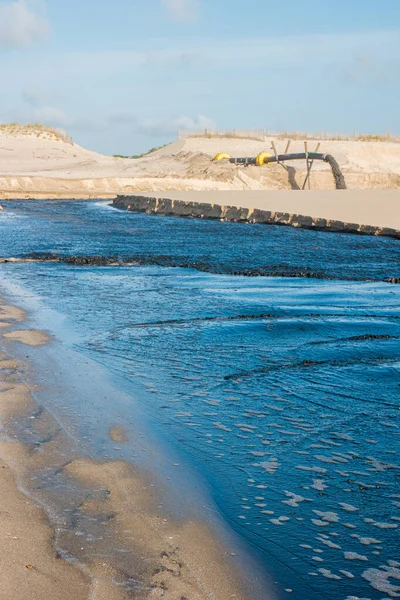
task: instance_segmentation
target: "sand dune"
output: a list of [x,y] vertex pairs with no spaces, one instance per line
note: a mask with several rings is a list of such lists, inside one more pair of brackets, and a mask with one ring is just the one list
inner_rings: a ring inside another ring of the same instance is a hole
[[[290,189],[304,183],[305,165],[300,162],[289,164],[293,168],[290,180],[287,172],[280,165],[242,168],[226,163],[214,163],[210,160],[217,152],[224,151],[233,156],[253,156],[262,151],[271,151],[271,137],[265,143],[253,140],[224,138],[217,139],[191,138],[175,142],[162,149],[138,159],[127,159],[104,156],[47,133],[42,134],[25,128],[9,130],[0,127],[0,198],[27,198],[31,197],[64,198],[112,197],[118,194],[128,194],[139,191],[194,190],[269,190]],[[400,188],[400,144],[395,142],[325,141],[321,141],[321,152],[333,154],[341,166],[349,189],[387,189]],[[314,165],[311,181],[313,189],[333,189],[334,185],[329,166],[324,163]],[[298,152],[304,149],[303,142],[293,140],[290,151]],[[287,141],[274,138],[279,152],[284,152]],[[309,150],[314,149],[314,142],[309,142]]]

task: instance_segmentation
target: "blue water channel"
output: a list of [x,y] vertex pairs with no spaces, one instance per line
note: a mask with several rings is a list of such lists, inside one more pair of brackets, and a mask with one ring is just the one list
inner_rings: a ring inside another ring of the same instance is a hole
[[[0,256],[62,259],[0,265],[0,276],[18,285],[64,317],[63,327],[75,332],[63,342],[115,375],[141,404],[150,422],[162,427],[166,440],[192,464],[209,488],[225,522],[256,550],[266,569],[278,583],[278,597],[347,600],[358,598],[376,600],[400,597],[400,288],[383,280],[400,275],[400,242],[390,239],[308,231],[276,226],[250,225],[148,216],[119,211],[102,202],[7,202],[0,218]],[[98,256],[122,262],[120,266],[68,264],[69,257]],[[135,428],[135,406],[125,402],[119,415],[129,427]],[[97,413],[94,401],[80,415],[83,426],[90,412]]]

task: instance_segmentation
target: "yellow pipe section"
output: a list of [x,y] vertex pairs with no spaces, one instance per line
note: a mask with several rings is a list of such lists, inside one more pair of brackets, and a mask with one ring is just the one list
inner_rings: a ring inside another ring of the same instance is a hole
[[272,156],[270,153],[266,152],[261,152],[256,158],[256,164],[259,166],[263,166],[266,158],[270,158]]
[[213,160],[216,161],[224,160],[225,159],[229,159],[231,158],[230,155],[227,154],[223,152],[220,152],[215,156]]

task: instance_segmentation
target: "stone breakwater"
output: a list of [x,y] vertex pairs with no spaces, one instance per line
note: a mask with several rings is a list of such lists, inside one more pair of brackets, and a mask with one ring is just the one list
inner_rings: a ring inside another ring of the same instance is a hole
[[328,230],[334,232],[343,232],[370,235],[388,236],[400,239],[400,230],[384,227],[347,222],[284,212],[277,212],[253,208],[247,208],[225,205],[203,203],[169,199],[164,197],[149,197],[137,195],[131,196],[117,196],[113,201],[113,206],[119,209],[156,215],[211,219],[236,222],[283,225],[318,230]]

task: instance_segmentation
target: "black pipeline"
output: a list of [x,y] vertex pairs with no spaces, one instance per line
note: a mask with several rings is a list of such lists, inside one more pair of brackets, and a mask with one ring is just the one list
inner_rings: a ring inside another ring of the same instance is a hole
[[[263,157],[263,164],[278,163],[293,160],[308,160],[312,161],[317,160],[322,160],[330,165],[334,178],[336,189],[347,189],[344,177],[336,160],[332,155],[312,152],[307,153],[298,153],[275,155],[271,155]],[[259,157],[247,157],[243,158],[229,158],[229,162],[233,164],[254,165],[260,165],[260,161]]]

